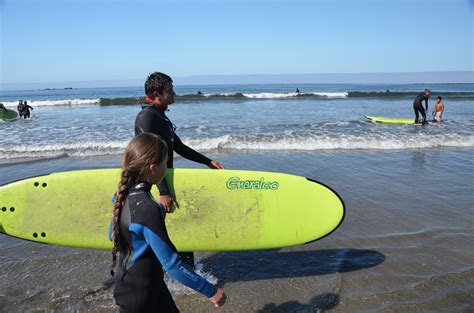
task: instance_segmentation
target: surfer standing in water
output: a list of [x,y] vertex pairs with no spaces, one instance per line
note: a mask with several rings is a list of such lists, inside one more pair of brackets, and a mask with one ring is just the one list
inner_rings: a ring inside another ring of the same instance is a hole
[[[169,105],[173,104],[175,95],[172,78],[163,73],[156,72],[149,75],[145,83],[145,87],[146,101],[151,104],[143,106],[136,118],[135,125],[135,135],[146,133],[152,133],[160,136],[166,142],[168,149],[168,159],[167,164],[168,168],[173,168],[173,150],[185,158],[195,162],[203,164],[213,169],[224,169],[224,166],[219,162],[208,158],[184,144],[175,132],[176,128],[174,124],[169,120],[165,113]],[[160,195],[159,199],[160,203],[164,206],[167,212],[171,212],[173,207],[177,207],[178,205],[164,178],[158,185]],[[182,252],[180,254],[187,264],[194,268],[194,257],[192,252]]]
[[129,143],[123,156],[121,178],[115,200],[112,216],[111,238],[114,245],[113,251],[112,276],[117,263],[117,251],[119,255],[114,293],[115,302],[120,308],[120,312],[179,312],[169,291],[163,279],[163,268],[175,279],[205,296],[218,308],[225,304],[226,296],[222,289],[215,286],[194,272],[178,255],[175,248],[168,235],[165,222],[166,209],[152,198],[150,191],[152,184],[158,184],[166,176],[167,168],[168,152],[167,144],[157,135],[146,133],[137,136]]
[[33,110],[33,107],[32,107],[28,105],[26,99],[23,104],[23,115],[24,119],[29,118],[30,118],[30,109]]
[[[423,93],[419,94],[415,99],[413,105],[413,106],[415,113],[415,124],[420,122],[419,121],[419,113],[421,113],[423,119],[422,122],[423,126],[427,123],[426,118],[426,113],[428,110],[428,101],[430,94],[430,89],[425,89]],[[423,108],[422,102],[425,101],[425,108]]]

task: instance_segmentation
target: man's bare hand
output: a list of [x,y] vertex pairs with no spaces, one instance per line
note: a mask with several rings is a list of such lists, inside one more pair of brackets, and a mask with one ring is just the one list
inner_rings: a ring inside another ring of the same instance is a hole
[[223,163],[222,165],[219,161],[213,160],[209,163],[208,167],[212,169],[224,169]]

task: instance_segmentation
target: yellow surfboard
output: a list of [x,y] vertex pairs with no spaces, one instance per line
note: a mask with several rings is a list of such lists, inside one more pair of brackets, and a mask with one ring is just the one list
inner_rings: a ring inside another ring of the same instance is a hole
[[[170,237],[179,251],[227,251],[268,249],[299,245],[319,239],[331,233],[341,224],[345,213],[344,203],[333,190],[322,184],[304,177],[270,172],[227,170],[175,169],[169,171],[166,179],[180,206],[173,213],[167,214],[166,223]],[[0,187],[0,232],[15,237],[42,243],[72,247],[100,249],[111,249],[108,233],[112,209],[111,199],[118,185],[120,169],[99,169],[64,172],[21,180]],[[157,199],[157,189],[153,186],[152,192]]]
[[397,118],[385,117],[367,116],[363,116],[370,120],[374,122],[384,123],[395,124],[415,124],[415,119],[413,118]]

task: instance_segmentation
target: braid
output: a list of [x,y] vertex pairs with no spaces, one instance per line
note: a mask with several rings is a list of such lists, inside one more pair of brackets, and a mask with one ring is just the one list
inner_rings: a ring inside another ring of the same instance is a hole
[[125,201],[131,188],[135,185],[140,182],[146,168],[152,164],[158,164],[166,159],[168,150],[165,142],[159,136],[149,133],[145,133],[137,136],[128,144],[122,162],[122,172],[117,192],[115,194],[115,201],[112,213],[112,239],[113,243],[112,258],[111,275],[114,276],[114,271],[117,261],[117,253],[119,249],[121,241],[120,226],[120,218]]
[[111,275],[114,276],[114,270],[116,266],[116,262],[118,249],[119,245],[120,229],[120,225],[119,221],[125,200],[130,188],[136,183],[138,176],[136,171],[132,169],[122,171],[121,178],[119,183],[118,190],[115,195],[115,201],[113,210],[112,215],[112,239],[113,243],[112,258]]

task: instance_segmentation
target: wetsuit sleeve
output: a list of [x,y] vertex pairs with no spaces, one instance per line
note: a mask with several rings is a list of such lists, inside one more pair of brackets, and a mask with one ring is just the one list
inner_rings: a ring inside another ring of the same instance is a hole
[[425,98],[425,109],[427,113],[428,111],[428,98]]
[[[109,234],[109,240],[112,241],[113,224],[113,222],[112,217],[109,224],[108,236]],[[114,205],[116,197],[116,195],[114,194],[111,199],[112,205]]]
[[158,185],[157,183],[157,187],[159,191],[160,196],[170,195],[171,194],[169,190],[168,186],[165,179],[163,179]]
[[165,235],[166,239],[159,236],[149,228],[143,225],[137,224],[131,224],[130,227],[133,232],[138,233],[142,233],[145,240],[151,247],[161,264],[168,273],[181,283],[208,297],[212,297],[216,293],[216,289],[213,285],[196,273],[187,265],[182,260],[174,248],[170,244],[169,238]]
[[112,237],[112,233],[113,229],[112,225],[112,221],[111,219],[109,226],[108,235],[109,233],[109,239],[111,242],[113,238]]
[[206,165],[206,166],[210,164],[212,160],[199,153],[191,148],[184,144],[176,134],[174,134],[174,151],[175,151],[179,154],[187,159],[192,160],[192,161]]

